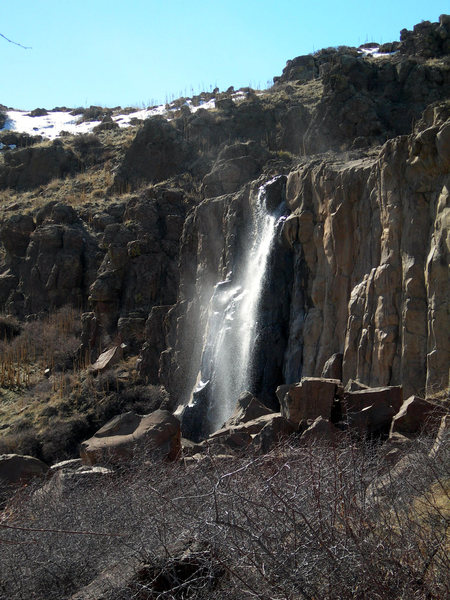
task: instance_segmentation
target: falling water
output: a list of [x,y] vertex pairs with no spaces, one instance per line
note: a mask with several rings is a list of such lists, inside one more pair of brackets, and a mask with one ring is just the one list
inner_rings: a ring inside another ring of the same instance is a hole
[[261,294],[263,288],[268,260],[275,235],[278,216],[267,212],[265,186],[261,186],[253,211],[253,227],[248,251],[244,259],[244,266],[237,281],[230,275],[228,279],[216,285],[210,303],[205,347],[202,357],[200,380],[194,393],[201,393],[207,386],[208,406],[206,417],[208,424],[207,429],[213,431],[219,428],[232,413],[237,400],[242,392],[251,388],[252,354],[258,326],[258,311]]

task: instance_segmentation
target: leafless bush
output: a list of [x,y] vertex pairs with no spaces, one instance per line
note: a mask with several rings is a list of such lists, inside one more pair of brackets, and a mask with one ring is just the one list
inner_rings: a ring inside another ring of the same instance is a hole
[[287,599],[442,599],[449,595],[448,527],[450,477],[448,455],[448,438],[434,458],[428,457],[429,443],[421,439],[416,442],[393,468],[385,463],[384,454],[378,447],[347,445],[336,446],[282,447],[269,454],[232,458],[206,457],[198,464],[156,463],[144,455],[132,465],[100,480],[74,480],[61,488],[54,486],[36,494],[30,490],[4,512],[3,524],[24,529],[4,529],[0,549],[3,568],[2,589],[5,598],[63,599],[106,570],[137,563],[109,598],[156,598]]
[[16,388],[31,385],[36,365],[40,368],[51,367],[64,370],[71,367],[73,358],[79,345],[79,338],[81,331],[81,324],[78,311],[69,306],[66,306],[44,318],[27,322],[20,325],[13,319],[4,317],[0,327],[3,336],[0,342],[0,386]]

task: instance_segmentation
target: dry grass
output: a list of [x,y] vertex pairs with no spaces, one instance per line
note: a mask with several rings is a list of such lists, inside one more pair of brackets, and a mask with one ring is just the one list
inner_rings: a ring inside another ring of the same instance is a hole
[[80,312],[67,305],[45,318],[24,323],[19,334],[12,339],[0,341],[0,388],[19,388],[28,386],[35,381],[34,375],[48,368],[52,370],[55,366],[63,364],[73,356],[79,345],[80,325]]

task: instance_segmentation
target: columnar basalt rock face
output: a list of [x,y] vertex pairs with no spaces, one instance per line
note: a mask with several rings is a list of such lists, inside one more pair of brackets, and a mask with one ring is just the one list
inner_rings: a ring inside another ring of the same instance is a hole
[[443,332],[448,330],[448,315],[443,297],[449,294],[447,274],[449,247],[446,233],[450,216],[448,201],[450,180],[445,155],[439,153],[440,140],[445,137],[449,122],[441,112],[429,127],[414,134],[388,141],[378,155],[341,162],[336,158],[317,164],[309,163],[289,175],[287,187],[287,201],[292,211],[289,236],[307,269],[307,309],[303,320],[299,323],[293,310],[291,317],[291,338],[296,339],[303,332],[303,376],[319,376],[327,358],[336,352],[343,352],[343,382],[354,379],[373,386],[403,383],[407,394],[446,385],[448,376],[441,361],[449,361],[449,344]]

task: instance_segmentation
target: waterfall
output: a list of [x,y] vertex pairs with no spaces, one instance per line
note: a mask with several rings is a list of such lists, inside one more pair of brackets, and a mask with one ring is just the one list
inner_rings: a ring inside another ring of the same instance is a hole
[[[193,394],[194,402],[202,403],[201,418],[207,422],[202,424],[203,434],[207,434],[219,428],[231,416],[237,400],[243,391],[251,390],[252,357],[254,344],[258,329],[258,311],[261,294],[265,281],[266,270],[277,227],[277,222],[282,213],[269,214],[266,204],[266,187],[273,181],[259,188],[255,204],[252,208],[252,227],[247,250],[244,256],[243,268],[239,270],[239,276],[234,277],[232,272],[226,279],[215,286],[210,302],[205,344],[202,356],[199,380]],[[198,411],[194,410],[195,418],[199,418]]]

